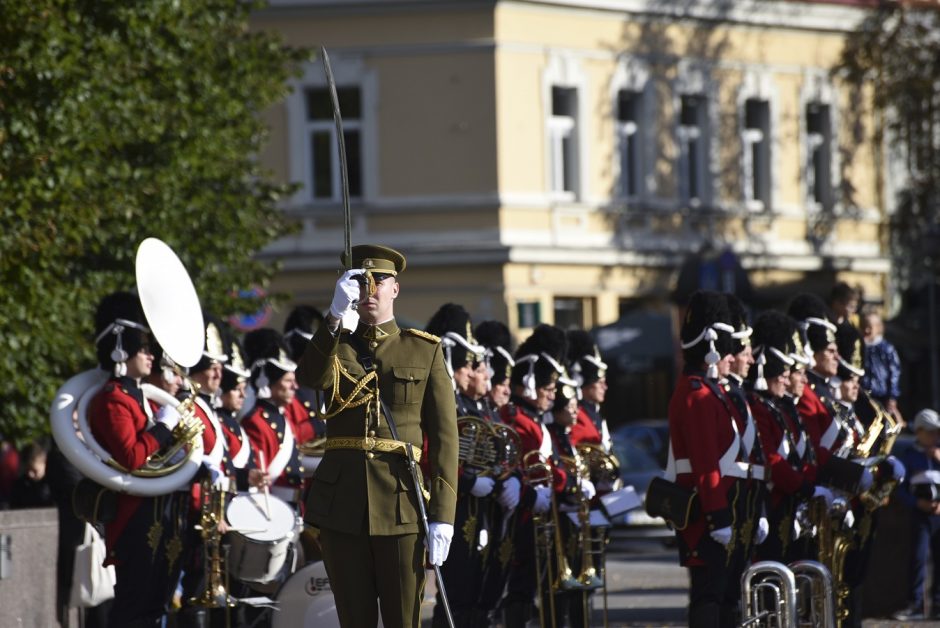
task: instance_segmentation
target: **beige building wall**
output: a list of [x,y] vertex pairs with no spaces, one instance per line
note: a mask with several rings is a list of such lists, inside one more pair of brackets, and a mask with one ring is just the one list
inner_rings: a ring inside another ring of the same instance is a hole
[[[275,5],[255,17],[255,26],[280,30],[292,45],[327,45],[340,81],[362,84],[368,121],[364,121],[364,193],[354,204],[353,242],[379,242],[402,249],[410,258],[399,314],[423,323],[442,302],[459,301],[477,318],[500,317],[519,333],[518,303],[539,303],[543,321],[552,322],[556,298],[583,298],[586,327],[616,321],[622,301],[644,296],[668,300],[679,264],[706,243],[735,250],[758,290],[774,296],[836,277],[863,284],[868,298],[886,298],[887,259],[882,244],[885,210],[871,116],[865,117],[868,94],[850,94],[829,76],[843,45],[844,34],[862,14],[846,6],[776,1],[730,3],[723,10],[706,1],[647,4],[638,0],[504,1],[455,7],[454,3],[372,3],[367,11],[351,1],[347,10],[313,0]],[[294,292],[298,301],[328,304],[343,231],[339,203],[315,203],[300,194],[286,208],[304,225],[300,234],[272,246],[269,253],[287,260],[274,288]],[[710,199],[699,207],[680,199],[679,165],[682,143],[678,129],[682,93],[706,96]],[[752,97],[770,103],[771,206],[756,210],[745,202],[743,102]],[[813,99],[829,105],[833,124],[831,179],[838,201],[825,213],[808,206],[806,104]],[[574,88],[577,102],[577,191],[573,194],[552,193],[551,86]],[[646,105],[638,132],[643,144],[641,193],[628,199],[621,196],[616,94],[622,88],[642,89]],[[289,101],[266,115],[273,134],[262,160],[285,180],[295,180],[305,165],[298,165],[296,106]],[[312,63],[296,87],[317,83],[318,63]]]

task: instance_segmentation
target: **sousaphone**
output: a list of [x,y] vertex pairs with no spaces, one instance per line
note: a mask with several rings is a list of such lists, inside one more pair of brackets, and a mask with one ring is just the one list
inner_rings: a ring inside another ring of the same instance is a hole
[[[53,437],[65,456],[87,477],[111,490],[143,496],[154,496],[172,492],[189,483],[201,464],[203,455],[202,437],[192,427],[191,417],[180,407],[182,429],[174,431],[175,443],[171,450],[182,455],[154,455],[142,469],[130,472],[120,467],[111,456],[94,438],[86,417],[88,404],[109,378],[109,374],[99,367],[81,373],[68,380],[57,392],[51,408],[50,418]],[[198,296],[186,269],[171,248],[157,238],[147,238],[138,247],[135,267],[138,293],[151,333],[163,348],[165,354],[181,367],[191,367],[200,360],[204,342],[204,324]],[[155,386],[143,385],[144,396],[162,405],[180,406],[180,402]]]

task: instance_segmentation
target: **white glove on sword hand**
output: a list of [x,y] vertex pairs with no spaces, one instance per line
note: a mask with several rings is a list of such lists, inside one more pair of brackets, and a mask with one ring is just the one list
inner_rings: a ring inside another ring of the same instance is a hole
[[429,538],[425,540],[429,555],[428,561],[433,565],[440,566],[446,561],[449,551],[454,529],[452,524],[437,522],[429,522]]
[[365,269],[350,269],[344,272],[342,276],[337,280],[333,298],[329,311],[331,316],[337,320],[342,320],[344,316],[353,310],[353,305],[359,301],[360,297],[360,284],[354,277],[365,274]]

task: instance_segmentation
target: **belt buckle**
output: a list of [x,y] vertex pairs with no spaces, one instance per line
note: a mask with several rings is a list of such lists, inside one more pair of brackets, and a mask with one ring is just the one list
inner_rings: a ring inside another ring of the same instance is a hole
[[377,443],[376,438],[372,437],[365,437],[363,440],[363,447],[366,451],[370,451],[374,450]]

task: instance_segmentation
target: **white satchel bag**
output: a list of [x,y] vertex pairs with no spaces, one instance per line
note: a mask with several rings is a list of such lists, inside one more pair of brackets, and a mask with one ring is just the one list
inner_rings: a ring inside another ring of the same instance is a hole
[[85,523],[84,543],[76,547],[70,603],[74,607],[87,608],[96,606],[101,603],[114,597],[114,588],[116,580],[115,570],[113,566],[104,567],[103,563],[106,557],[105,542],[94,526]]

